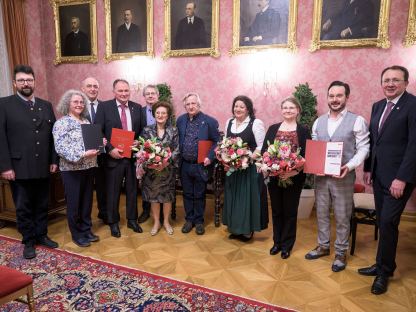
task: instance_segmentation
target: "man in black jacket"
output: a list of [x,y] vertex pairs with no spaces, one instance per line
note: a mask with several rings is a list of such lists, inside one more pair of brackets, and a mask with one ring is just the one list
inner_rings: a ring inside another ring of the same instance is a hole
[[62,56],[85,56],[91,54],[91,45],[88,37],[86,33],[80,30],[80,19],[77,17],[71,17],[71,27],[72,31],[66,35],[65,39],[63,52]]
[[115,53],[121,53],[138,52],[144,50],[141,46],[141,34],[139,26],[131,22],[133,18],[132,10],[126,9],[124,12],[124,23],[118,27],[117,32],[116,44]]
[[35,244],[43,245],[53,249],[59,246],[47,236],[47,217],[49,197],[50,173],[56,172],[58,160],[55,152],[52,134],[52,127],[55,121],[55,117],[51,103],[34,96],[35,84],[35,77],[32,67],[25,65],[17,65],[14,70],[14,78],[13,82],[17,94],[0,99],[0,141],[2,145],[0,152],[0,169],[1,177],[9,181],[16,209],[17,227],[23,237],[22,242],[25,246],[23,253],[24,258],[29,259],[36,257]]

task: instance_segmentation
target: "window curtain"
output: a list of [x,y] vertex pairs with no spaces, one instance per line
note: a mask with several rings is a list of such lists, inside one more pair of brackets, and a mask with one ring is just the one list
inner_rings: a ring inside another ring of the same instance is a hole
[[24,11],[24,0],[2,0],[2,8],[4,32],[6,41],[7,51],[9,63],[10,73],[12,73],[14,68],[17,64],[29,64],[27,38],[26,23]]
[[[11,80],[10,66],[9,65],[8,54],[5,35],[3,21],[3,16],[1,8],[0,10],[0,74],[0,86],[2,86],[0,89],[0,97],[8,96],[13,92]],[[0,1],[0,6],[2,6],[2,1]]]

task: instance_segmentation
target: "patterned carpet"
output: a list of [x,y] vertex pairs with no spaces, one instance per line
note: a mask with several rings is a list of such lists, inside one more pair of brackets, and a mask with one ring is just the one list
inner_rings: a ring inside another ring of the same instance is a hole
[[[290,311],[289,310],[229,294],[175,280],[81,256],[60,250],[52,250],[40,247],[37,248],[37,258],[30,260],[25,260],[22,256],[23,246],[19,241],[0,235],[0,264],[15,268],[32,276],[34,280],[36,311],[164,311]],[[5,306],[0,307],[0,311],[26,311],[26,305],[19,303],[11,303]]]

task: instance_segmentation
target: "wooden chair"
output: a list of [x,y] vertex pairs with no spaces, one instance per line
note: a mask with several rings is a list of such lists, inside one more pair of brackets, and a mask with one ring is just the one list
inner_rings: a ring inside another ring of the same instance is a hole
[[364,193],[365,189],[364,185],[356,184],[354,192],[354,204],[351,222],[351,245],[350,254],[353,255],[355,250],[356,235],[357,229],[357,224],[363,224],[372,225],[375,227],[374,236],[376,241],[378,238],[378,228],[376,220],[376,213],[374,199],[374,195],[372,194]]
[[[33,292],[33,281],[30,276],[19,271],[8,267],[0,265],[0,306],[11,301],[15,300],[27,304],[29,308],[29,311],[35,311],[34,297]],[[27,297],[27,301],[21,300],[20,297],[26,295]]]

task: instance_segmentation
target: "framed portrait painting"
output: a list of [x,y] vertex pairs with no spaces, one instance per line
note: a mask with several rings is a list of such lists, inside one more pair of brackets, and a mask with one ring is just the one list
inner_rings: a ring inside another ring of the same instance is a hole
[[388,28],[390,4],[390,0],[314,0],[314,6],[312,40],[310,51],[312,52],[322,48],[355,47],[366,47],[370,46],[384,48],[390,48],[390,43],[388,36]]
[[105,60],[109,61],[129,58],[135,55],[144,55],[153,56],[153,0],[105,0],[106,38],[106,47]]
[[230,55],[272,48],[288,48],[293,51],[296,50],[296,34],[297,14],[298,0],[233,0],[233,43]]
[[405,38],[403,42],[404,46],[408,47],[412,45],[416,44],[416,0],[410,0],[409,10],[408,19],[408,23],[407,30]]
[[215,57],[219,57],[218,40],[219,16],[219,0],[197,0],[193,1],[185,0],[164,0],[165,20],[165,45],[163,57],[180,56],[209,55]]
[[97,45],[96,22],[96,0],[51,0],[54,14],[55,30],[55,35],[56,39],[55,44],[56,53],[55,64],[66,63],[92,63],[97,62]]

